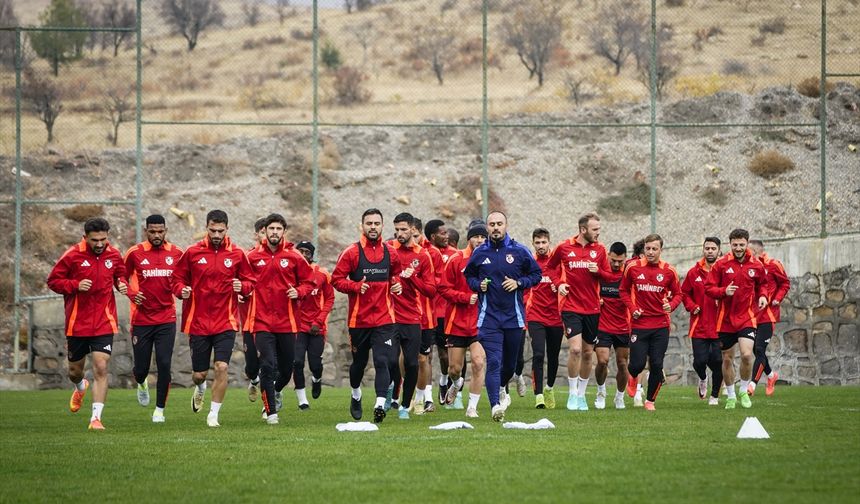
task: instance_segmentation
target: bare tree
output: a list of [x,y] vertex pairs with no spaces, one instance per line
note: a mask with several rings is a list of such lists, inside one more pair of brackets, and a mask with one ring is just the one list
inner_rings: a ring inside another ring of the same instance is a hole
[[565,86],[568,92],[568,98],[573,101],[578,106],[583,102],[591,99],[595,96],[593,92],[590,92],[588,88],[593,86],[590,85],[588,77],[580,74],[568,73],[565,77]]
[[51,143],[54,139],[53,130],[56,120],[63,109],[62,98],[62,93],[57,84],[48,78],[43,78],[30,69],[26,69],[24,76],[24,85],[22,89],[22,100],[26,103],[28,108],[38,119],[44,123],[47,131],[47,142]]
[[651,65],[656,65],[655,94],[658,100],[663,98],[664,91],[669,83],[679,74],[682,58],[678,52],[674,50],[667,41],[660,41],[658,37],[658,43],[656,53],[656,61],[649,58],[643,58],[643,61],[648,61],[648,65],[642,65],[638,73],[638,79],[650,91],[652,83],[651,78]]
[[274,8],[278,15],[279,24],[283,25],[284,21],[287,16],[287,9],[290,5],[290,0],[276,0],[274,4]]
[[604,4],[598,13],[597,18],[588,28],[590,46],[596,54],[609,60],[615,66],[615,74],[618,75],[627,59],[632,55],[641,44],[642,34],[648,32],[648,17],[641,7],[641,2],[634,0],[612,0]]
[[256,26],[259,22],[261,14],[260,6],[258,0],[242,0],[241,9],[246,23],[250,26]]
[[172,28],[174,32],[183,36],[187,41],[189,52],[196,47],[200,32],[211,26],[219,26],[223,24],[225,17],[223,12],[216,0],[162,0],[161,14],[166,23]]
[[344,0],[344,7],[348,14],[354,10],[359,11],[367,10],[374,4],[373,0]]
[[[136,16],[135,7],[125,0],[105,0],[102,7],[100,18],[100,24],[105,27],[118,28],[131,28],[135,26],[136,22]],[[113,50],[113,56],[116,57],[120,46],[126,41],[130,39],[131,32],[104,32],[102,40],[103,47],[111,47]]]
[[362,67],[366,66],[368,50],[373,43],[375,32],[374,22],[370,20],[367,20],[358,24],[345,26],[344,30],[350,34],[362,48]]
[[446,65],[455,54],[455,46],[454,48],[455,36],[453,30],[444,26],[442,22],[429,22],[422,29],[418,30],[415,39],[414,52],[418,58],[430,64],[439,84],[443,86],[444,80],[443,78]]
[[502,37],[505,43],[516,51],[520,60],[529,72],[529,79],[537,75],[539,87],[543,85],[547,65],[554,49],[560,45],[561,36],[564,28],[560,13],[561,5],[557,0],[535,0],[522,3],[509,15],[502,22],[500,26]]
[[[11,68],[15,66],[15,55],[16,43],[15,32],[11,31],[0,31],[0,65]],[[12,0],[0,0],[0,27],[15,27],[19,25],[19,21],[14,12],[13,4]]]
[[108,138],[115,147],[118,142],[118,131],[121,124],[132,120],[134,116],[132,100],[133,89],[129,86],[120,85],[106,88],[102,91],[102,109],[103,117],[108,120],[112,128],[112,132],[108,134]]

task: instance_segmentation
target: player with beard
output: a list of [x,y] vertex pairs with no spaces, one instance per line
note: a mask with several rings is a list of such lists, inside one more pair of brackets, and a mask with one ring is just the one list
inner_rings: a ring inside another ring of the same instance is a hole
[[763,264],[768,273],[767,278],[768,306],[759,313],[754,350],[755,359],[753,367],[753,377],[748,389],[750,396],[754,393],[757,383],[761,378],[763,374],[767,377],[766,388],[766,395],[771,396],[779,376],[777,372],[772,370],[766,354],[767,347],[774,332],[775,323],[780,322],[780,305],[790,289],[790,281],[781,262],[769,256],[764,250],[764,243],[759,240],[750,240],[750,248],[754,254]]
[[610,349],[614,347],[617,370],[616,379],[616,391],[614,403],[616,409],[624,409],[624,392],[628,377],[627,369],[628,365],[631,327],[629,310],[620,297],[620,285],[623,275],[623,268],[626,261],[626,246],[620,242],[615,242],[610,247],[608,255],[611,277],[600,281],[601,310],[598,327],[598,342],[596,346],[597,364],[595,368],[595,378],[598,385],[598,389],[594,404],[596,409],[604,409],[607,395],[605,383],[607,377]]

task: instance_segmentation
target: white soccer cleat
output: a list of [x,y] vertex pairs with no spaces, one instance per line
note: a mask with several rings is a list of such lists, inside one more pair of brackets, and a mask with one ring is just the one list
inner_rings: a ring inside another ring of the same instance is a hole
[[716,397],[710,397],[708,400],[708,405],[711,406],[715,406],[719,405],[719,399]]
[[164,423],[165,421],[165,417],[163,412],[158,411],[154,411],[152,415],[152,422],[155,423]]
[[637,392],[634,396],[633,405],[635,407],[643,407],[644,405],[641,393]]
[[524,377],[521,374],[517,379],[517,392],[518,396],[523,397],[525,396],[526,392],[526,386]]
[[707,380],[701,380],[701,378],[698,382],[698,394],[700,398],[701,399],[705,399],[707,395]]
[[606,396],[605,392],[598,391],[595,400],[594,405],[596,409],[601,410],[605,409],[605,404]]
[[138,402],[140,406],[145,407],[149,405],[150,401],[150,397],[148,385],[148,381],[144,380],[143,384],[138,384],[137,391],[137,396]]
[[476,408],[471,408],[471,407],[466,409],[465,417],[470,418],[478,418],[479,416],[477,411]]
[[510,395],[506,391],[502,390],[501,392],[500,390],[500,396],[499,398],[500,402],[499,404],[502,408],[504,412],[509,406],[510,406],[512,401]]
[[199,412],[202,408],[204,400],[204,392],[200,391],[197,387],[194,387],[194,391],[192,397],[192,409],[195,413]]
[[614,401],[615,410],[616,409],[625,409],[626,407],[623,397],[617,397]]
[[220,425],[218,421],[218,416],[216,413],[210,412],[207,416],[207,425],[210,427],[220,427]]
[[503,421],[505,416],[505,411],[501,404],[492,407],[491,411],[492,417],[494,421],[499,422]]
[[271,415],[268,415],[266,419],[266,423],[269,425],[275,425],[279,424],[279,420],[278,415],[279,414],[275,413]]

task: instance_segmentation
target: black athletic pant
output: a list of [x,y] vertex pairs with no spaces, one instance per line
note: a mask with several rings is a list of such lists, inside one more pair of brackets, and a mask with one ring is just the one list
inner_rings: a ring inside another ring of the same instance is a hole
[[401,350],[403,355],[405,376],[403,377],[402,390],[403,395],[401,406],[409,409],[417,383],[419,366],[418,362],[421,340],[421,330],[419,324],[395,324],[396,340],[394,359],[390,367],[391,380],[395,385],[394,396],[395,400],[399,395],[401,387],[401,375],[399,363]]
[[295,342],[295,354],[293,363],[294,367],[294,383],[296,389],[304,389],[306,385],[304,373],[305,354],[307,354],[309,368],[314,378],[318,381],[322,378],[323,364],[322,356],[324,351],[325,339],[324,335],[313,335],[303,332],[297,334]]
[[134,361],[133,374],[138,384],[143,383],[149,374],[153,348],[155,346],[155,357],[158,376],[157,383],[156,406],[160,408],[165,407],[172,379],[171,372],[171,363],[176,331],[176,322],[149,326],[133,326],[132,331],[133,355]]
[[[274,333],[262,331],[254,334],[256,346],[259,353],[260,371],[260,380],[264,405],[268,414],[277,413],[276,406],[275,392],[283,390],[293,374],[295,338],[295,333]],[[279,374],[276,382],[275,377],[276,367]]]
[[721,385],[723,380],[722,375],[722,353],[719,339],[691,338],[693,354],[693,367],[698,376],[702,380],[706,380],[706,369],[710,368],[712,375],[712,387],[711,396],[718,398]]
[[370,351],[373,350],[373,363],[375,371],[375,387],[376,397],[385,397],[391,381],[390,362],[397,359],[397,355],[395,351],[396,338],[393,323],[370,328],[350,328],[349,331],[352,360],[349,370],[351,388],[359,388],[370,356]]
[[524,330],[520,346],[518,355],[517,360],[517,364],[514,373],[517,375],[522,375],[525,363],[524,354],[524,349],[526,337],[526,334]]
[[753,381],[758,382],[763,374],[768,375],[772,372],[766,353],[767,348],[774,331],[774,323],[765,323],[759,325],[756,331],[754,347],[754,355],[755,359],[753,369]]
[[245,356],[245,374],[248,379],[253,381],[258,378],[260,369],[260,363],[257,348],[254,339],[254,335],[248,331],[243,331],[243,349]]
[[663,360],[668,347],[669,335],[669,327],[654,329],[634,329],[631,336],[630,355],[630,361],[628,365],[628,371],[632,377],[637,378],[645,368],[646,362],[650,360],[650,368],[647,393],[647,400],[654,402],[664,381]]
[[532,360],[533,388],[535,395],[542,394],[544,387],[544,359],[547,359],[547,372],[546,379],[547,385],[551,387],[554,383],[558,370],[559,353],[564,333],[562,326],[554,327],[549,327],[537,322],[528,322],[528,328],[533,354]]

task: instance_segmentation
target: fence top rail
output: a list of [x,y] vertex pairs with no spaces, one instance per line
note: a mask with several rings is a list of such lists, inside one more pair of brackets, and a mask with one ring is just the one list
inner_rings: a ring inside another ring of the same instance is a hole
[[136,27],[63,27],[47,26],[43,27],[29,26],[23,27],[25,26],[1,26],[0,31],[42,32],[105,32],[128,33],[136,33]]
[[[491,121],[487,124],[490,129],[507,128],[647,128],[652,126],[651,122],[633,123],[573,123],[565,122],[549,123],[495,122]],[[775,128],[798,127],[820,127],[820,122],[790,122],[746,123],[665,123],[657,122],[652,125],[658,128]],[[177,121],[141,120],[142,125],[204,126],[243,126],[312,127],[314,122],[250,121]],[[359,127],[418,128],[482,128],[482,123],[444,123],[440,122],[426,123],[359,123],[317,122],[318,127],[344,127],[348,128]]]

